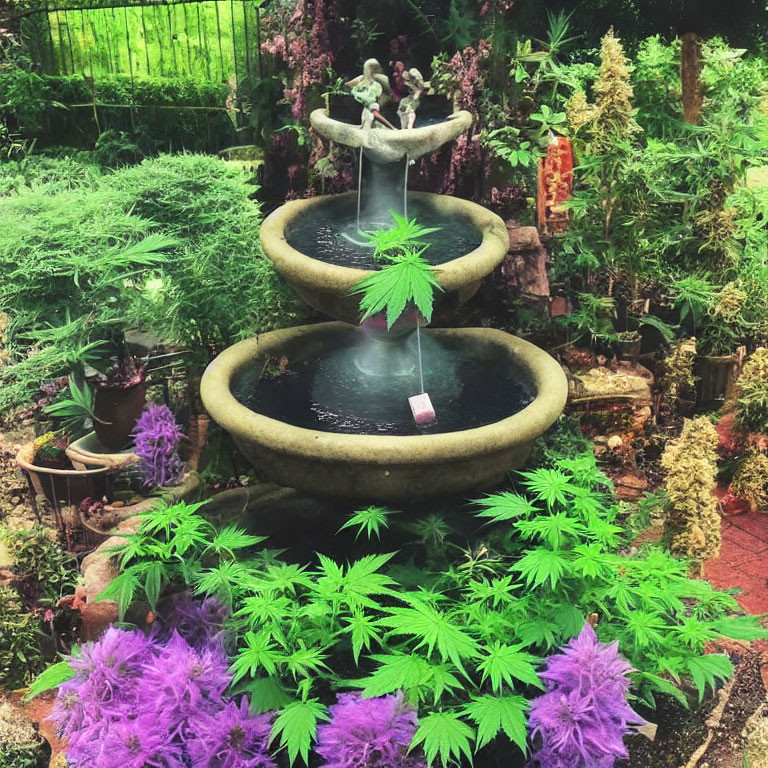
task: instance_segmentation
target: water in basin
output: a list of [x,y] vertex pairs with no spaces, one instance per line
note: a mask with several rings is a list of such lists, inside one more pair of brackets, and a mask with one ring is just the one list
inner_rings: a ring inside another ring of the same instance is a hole
[[284,374],[261,377],[263,362],[243,370],[233,379],[232,392],[238,401],[252,410],[280,421],[308,429],[349,434],[396,435],[439,434],[484,426],[510,416],[526,407],[536,394],[525,370],[495,345],[473,346],[422,334],[425,386],[437,413],[437,421],[425,427],[416,428],[407,401],[408,396],[420,392],[414,334],[395,343],[366,339],[329,347],[303,356],[300,352],[289,360]]
[[[330,199],[312,207],[305,212],[286,229],[286,240],[291,246],[303,254],[328,263],[364,269],[373,269],[377,266],[373,259],[371,246],[366,246],[357,231],[356,198],[348,196]],[[408,214],[410,218],[416,218],[420,225],[427,227],[440,227],[439,231],[426,236],[423,240],[431,244],[424,254],[427,261],[436,266],[468,254],[480,245],[482,238],[480,231],[466,218],[448,215],[426,201],[409,197]],[[383,229],[393,224],[386,210],[375,209],[370,213],[370,208],[361,216],[361,230]]]

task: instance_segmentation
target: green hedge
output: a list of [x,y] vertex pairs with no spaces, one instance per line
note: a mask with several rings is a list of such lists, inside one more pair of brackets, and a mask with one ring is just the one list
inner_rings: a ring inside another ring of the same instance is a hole
[[[151,137],[141,149],[154,151],[179,150],[213,152],[237,142],[237,135],[231,119],[223,109],[229,91],[224,83],[194,81],[190,78],[137,78],[132,85],[130,77],[116,75],[97,79],[92,92],[90,81],[79,75],[59,76],[37,75],[16,68],[0,73],[0,103],[17,130],[26,138],[35,138],[39,147],[58,145],[92,149],[101,133],[110,132],[119,135]],[[97,107],[93,107],[94,95]]]

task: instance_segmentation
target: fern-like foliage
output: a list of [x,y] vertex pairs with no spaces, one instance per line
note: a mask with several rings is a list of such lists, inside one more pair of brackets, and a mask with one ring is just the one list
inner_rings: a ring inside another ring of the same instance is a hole
[[425,227],[419,224],[416,219],[408,219],[390,210],[390,215],[395,223],[389,228],[361,233],[368,243],[374,247],[374,259],[379,260],[405,255],[415,250],[427,248],[428,244],[424,238],[428,235],[438,231],[439,227]]
[[[352,689],[367,697],[401,694],[418,709],[419,724],[410,747],[413,755],[422,751],[430,765],[451,766],[492,744],[526,752],[526,702],[541,691],[540,660],[581,631],[587,613],[599,614],[598,636],[602,642],[618,641],[620,651],[631,663],[636,694],[652,706],[657,695],[670,695],[687,704],[680,682],[690,681],[702,695],[731,673],[727,657],[703,653],[707,642],[725,635],[747,640],[768,636],[753,618],[741,615],[733,597],[687,575],[687,563],[657,548],[629,557],[610,484],[589,455],[572,453],[562,457],[549,455],[546,465],[520,474],[511,488],[476,501],[479,539],[457,546],[450,519],[435,513],[401,527],[417,537],[397,563],[395,553],[369,554],[345,563],[321,554],[305,565],[283,562],[278,551],[260,548],[261,539],[230,525],[218,530],[201,515],[201,505],[176,505],[148,513],[137,533],[113,553],[122,572],[102,596],[117,600],[123,613],[136,598],[156,604],[165,592],[187,585],[201,595],[214,595],[232,607],[227,625],[233,649],[230,668],[235,691],[248,691],[255,712],[276,711],[272,741],[292,763],[308,760],[319,722],[325,721],[332,691]],[[342,527],[370,539],[400,520],[385,509],[374,507],[354,512]]]
[[407,306],[414,305],[428,323],[432,316],[435,290],[443,290],[435,276],[435,269],[422,257],[425,247],[419,250],[409,249],[397,255],[389,257],[390,263],[380,270],[370,274],[353,287],[350,294],[355,295],[361,294],[360,308],[362,312],[361,321],[385,311],[388,330],[401,315]]

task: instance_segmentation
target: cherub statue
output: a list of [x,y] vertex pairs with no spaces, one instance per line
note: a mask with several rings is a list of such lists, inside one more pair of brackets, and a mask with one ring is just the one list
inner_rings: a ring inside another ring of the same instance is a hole
[[401,99],[398,109],[402,129],[409,129],[414,127],[416,116],[416,111],[419,107],[422,94],[429,88],[429,83],[425,82],[419,70],[414,67],[402,73],[403,80],[409,91],[409,95]]
[[384,93],[388,97],[391,93],[389,79],[382,73],[382,69],[377,59],[371,58],[364,63],[363,74],[347,82],[345,86],[351,88],[352,95],[363,107],[361,122],[361,128],[371,128],[376,117],[389,126],[393,127],[381,117],[379,112],[381,98]]

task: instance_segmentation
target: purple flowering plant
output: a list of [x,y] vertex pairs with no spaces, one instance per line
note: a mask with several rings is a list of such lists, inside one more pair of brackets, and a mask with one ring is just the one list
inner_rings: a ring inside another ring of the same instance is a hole
[[137,631],[127,631],[112,627],[96,642],[85,645],[67,661],[74,676],[59,687],[52,718],[67,741],[67,757],[72,768],[175,768],[278,768],[268,751],[272,717],[268,714],[250,715],[248,697],[242,696],[238,702],[224,694],[232,679],[220,639],[214,637],[197,649],[175,632],[166,643]]
[[595,631],[589,623],[585,623],[581,632],[557,653],[550,656],[545,669],[539,676],[546,682],[547,692],[531,701],[529,724],[533,737],[541,742],[532,756],[532,764],[544,768],[613,768],[616,759],[628,756],[622,738],[636,726],[646,722],[626,703],[630,682],[626,675],[633,669],[618,653],[618,643],[605,644],[598,641]]
[[149,487],[163,487],[175,484],[182,478],[185,470],[184,465],[178,453],[178,446],[183,435],[169,408],[164,405],[148,404],[140,416],[132,433],[135,441],[135,453],[140,457],[144,486]]
[[407,753],[418,726],[418,721],[415,709],[405,701],[402,693],[372,698],[363,698],[358,693],[338,694],[338,702],[329,709],[331,719],[329,723],[318,726],[316,751],[324,760],[323,767],[329,768],[427,768],[423,757]]

